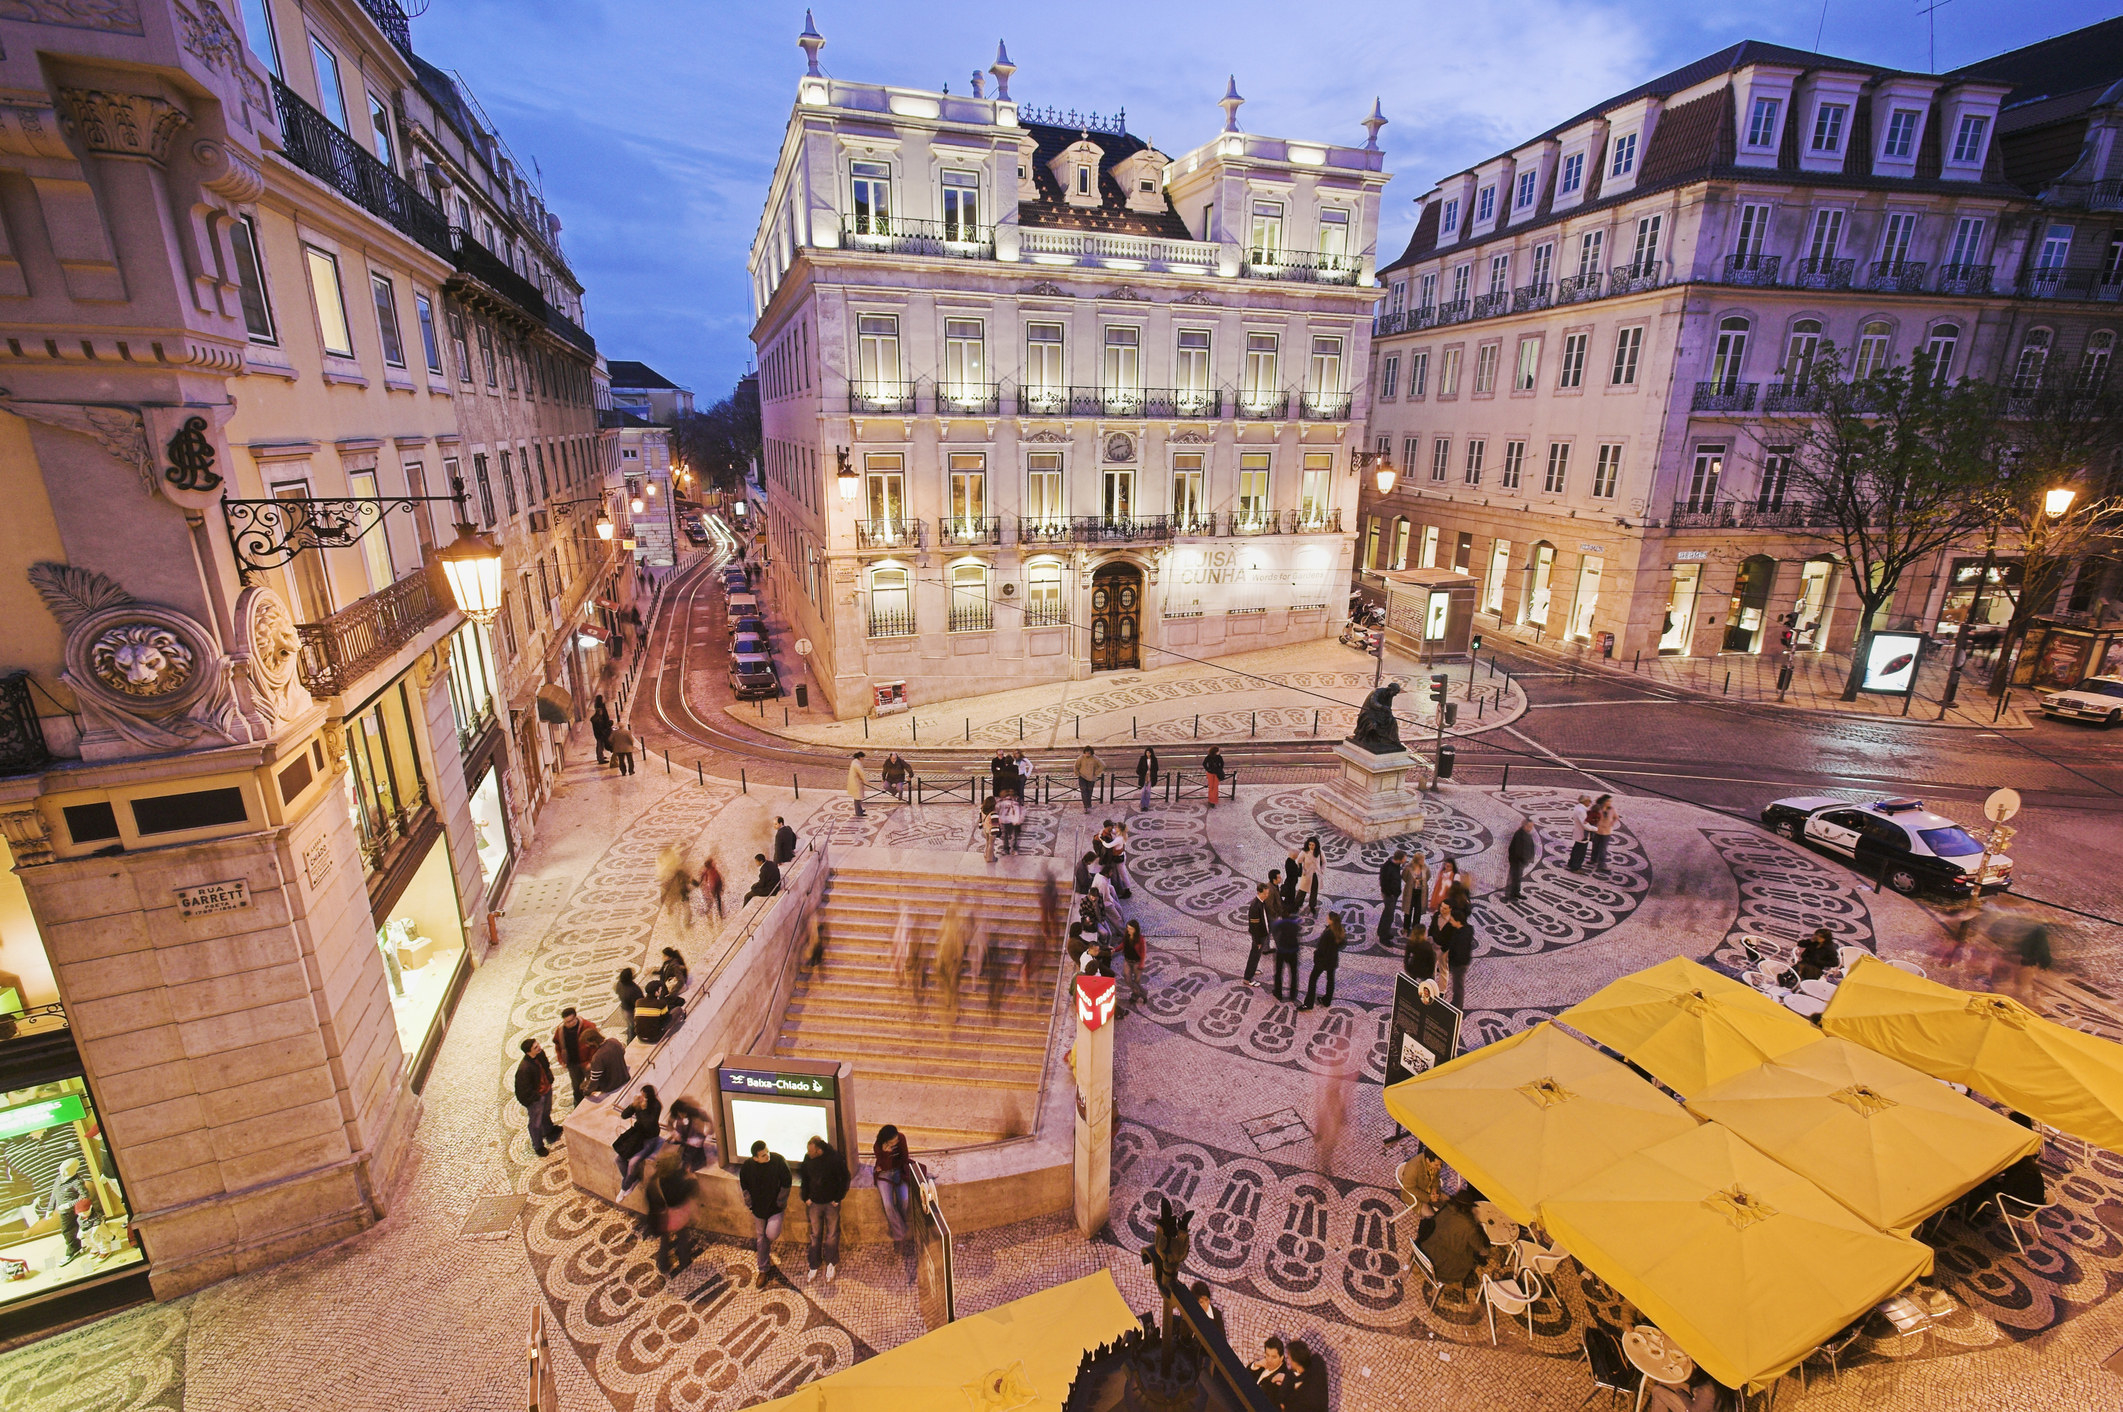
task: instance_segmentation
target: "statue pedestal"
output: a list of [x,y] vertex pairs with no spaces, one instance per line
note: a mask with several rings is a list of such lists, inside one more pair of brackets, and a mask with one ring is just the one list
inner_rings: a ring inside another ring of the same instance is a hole
[[1341,777],[1312,791],[1312,807],[1322,818],[1345,835],[1364,842],[1420,831],[1426,820],[1421,796],[1403,791],[1403,780],[1413,771],[1422,785],[1429,782],[1430,765],[1405,750],[1377,755],[1345,740],[1334,746],[1334,754],[1341,763]]

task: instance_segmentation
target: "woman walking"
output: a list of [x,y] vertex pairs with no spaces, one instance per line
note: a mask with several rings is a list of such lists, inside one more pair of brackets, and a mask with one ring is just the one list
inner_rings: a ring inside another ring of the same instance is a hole
[[1159,773],[1157,756],[1153,747],[1145,747],[1138,759],[1137,770],[1139,793],[1139,812],[1146,812],[1150,808],[1152,791],[1157,782]]
[[1430,890],[1428,909],[1433,919],[1438,919],[1451,888],[1461,881],[1456,860],[1447,855],[1439,864]]
[[1323,866],[1323,855],[1320,841],[1316,835],[1307,840],[1298,856],[1301,872],[1301,889],[1305,895],[1308,917],[1316,917],[1319,909],[1319,899]]
[[1431,875],[1427,857],[1418,847],[1406,867],[1403,877],[1403,892],[1398,905],[1403,917],[1402,927],[1412,934],[1419,930],[1419,924],[1428,904]]
[[1145,1000],[1149,997],[1142,980],[1147,953],[1147,946],[1139,921],[1129,920],[1122,934],[1120,948],[1125,967],[1125,975],[1133,996],[1136,1000]]
[[1003,853],[1014,855],[1018,850],[1018,843],[1025,817],[1025,807],[1021,798],[1015,793],[1001,795],[996,808],[996,818],[1001,828]]

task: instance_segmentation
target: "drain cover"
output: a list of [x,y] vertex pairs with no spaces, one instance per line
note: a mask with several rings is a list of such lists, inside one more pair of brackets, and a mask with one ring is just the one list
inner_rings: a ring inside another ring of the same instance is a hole
[[460,1229],[460,1235],[490,1234],[507,1231],[514,1227],[527,1204],[527,1196],[510,1194],[481,1197],[477,1200]]

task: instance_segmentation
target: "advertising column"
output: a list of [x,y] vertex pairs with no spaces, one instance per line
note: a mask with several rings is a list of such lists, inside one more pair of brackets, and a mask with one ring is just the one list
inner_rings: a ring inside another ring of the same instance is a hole
[[1075,982],[1076,1033],[1072,1061],[1077,1096],[1073,1172],[1074,1213],[1079,1232],[1088,1238],[1098,1233],[1109,1219],[1111,1190],[1113,1019],[1118,984],[1109,977],[1085,976]]

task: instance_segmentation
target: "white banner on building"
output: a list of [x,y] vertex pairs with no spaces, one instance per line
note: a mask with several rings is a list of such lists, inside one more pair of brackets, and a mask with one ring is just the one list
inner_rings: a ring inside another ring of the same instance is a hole
[[1330,544],[1300,544],[1263,537],[1260,541],[1204,546],[1183,545],[1172,549],[1163,572],[1163,616],[1171,617],[1331,606],[1330,584],[1337,549]]

